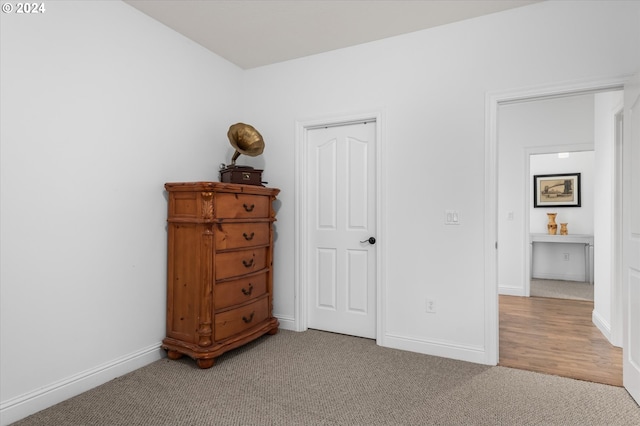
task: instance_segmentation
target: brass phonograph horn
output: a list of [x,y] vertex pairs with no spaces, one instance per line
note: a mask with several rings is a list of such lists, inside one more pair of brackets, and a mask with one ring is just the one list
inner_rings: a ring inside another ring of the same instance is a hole
[[242,154],[250,156],[257,156],[263,153],[265,145],[261,135],[253,126],[243,123],[237,123],[229,127],[227,135],[231,144],[236,150],[232,158],[231,165],[234,166],[238,157]]
[[263,153],[265,145],[263,138],[259,132],[252,126],[244,123],[237,123],[229,127],[227,135],[230,142],[235,150],[230,165],[220,164],[220,178],[221,182],[235,183],[253,185],[261,185],[267,182],[262,182],[262,170],[257,170],[250,166],[242,166],[236,165],[237,158],[242,154],[254,157]]

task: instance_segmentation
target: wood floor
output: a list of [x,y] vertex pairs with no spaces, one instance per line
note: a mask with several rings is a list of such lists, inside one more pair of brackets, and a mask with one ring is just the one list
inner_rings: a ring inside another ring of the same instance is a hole
[[618,386],[622,386],[622,349],[611,345],[608,341],[592,323],[593,302],[587,301],[531,297],[520,297],[499,295],[499,365]]

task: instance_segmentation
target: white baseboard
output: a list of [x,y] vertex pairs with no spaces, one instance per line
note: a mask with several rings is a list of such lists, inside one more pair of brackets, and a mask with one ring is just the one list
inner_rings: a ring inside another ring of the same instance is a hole
[[611,334],[611,325],[594,309],[592,312],[592,321],[593,323],[607,339],[611,343],[613,344]]
[[140,368],[164,357],[166,352],[160,348],[161,343],[157,343],[104,364],[69,377],[38,389],[8,400],[0,402],[0,425],[5,426],[94,388],[111,380]]
[[295,319],[291,317],[286,317],[282,316],[274,315],[278,320],[280,324],[279,327],[280,328],[285,330],[298,331],[296,325]]
[[499,286],[498,289],[498,294],[502,295],[515,296],[525,296],[525,292],[524,288],[520,287],[513,287]]
[[450,342],[427,340],[423,340],[402,336],[386,334],[383,339],[383,346],[391,348],[403,350],[441,357],[448,358],[480,364],[487,364],[487,354],[483,347],[477,347],[465,345],[461,345]]
[[544,279],[553,280],[570,281],[585,282],[586,280],[584,273],[582,274],[574,274],[542,273],[535,273],[532,279]]

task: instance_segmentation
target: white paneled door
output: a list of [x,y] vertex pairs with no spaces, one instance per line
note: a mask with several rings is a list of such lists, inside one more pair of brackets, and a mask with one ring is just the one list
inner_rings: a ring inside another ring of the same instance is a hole
[[308,298],[308,327],[328,331],[375,339],[376,333],[376,244],[376,217],[375,182],[376,122],[361,123],[310,129],[308,133],[307,184],[309,205],[308,230],[309,255]]
[[640,404],[640,74],[636,74],[632,80],[625,86],[625,99],[624,120],[625,130],[623,142],[623,271],[624,332],[623,337],[623,382],[625,387],[635,400]]

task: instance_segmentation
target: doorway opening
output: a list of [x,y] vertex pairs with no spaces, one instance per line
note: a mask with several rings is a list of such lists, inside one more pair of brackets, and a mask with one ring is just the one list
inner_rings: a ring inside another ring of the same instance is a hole
[[[535,176],[548,176],[552,174],[569,175],[573,173],[578,174],[581,178],[571,196],[575,200],[581,199],[580,207],[535,207],[531,199],[528,206],[529,216],[529,228],[530,273],[528,281],[525,281],[525,296],[594,301],[594,283],[593,240],[595,220],[596,210],[604,208],[605,202],[594,206],[595,162],[595,151],[571,151],[529,154],[529,185]],[[560,238],[549,237],[547,227],[550,211],[558,227],[554,230],[559,235],[566,231],[567,236]],[[601,233],[600,240],[612,238]],[[607,286],[611,283],[600,282],[600,286]],[[613,175],[610,169],[607,174]],[[537,178],[543,181],[547,178]]]
[[[488,278],[497,286],[493,288],[494,294],[513,296],[528,296],[530,289],[528,284],[531,274],[529,236],[530,232],[528,225],[530,216],[527,205],[532,196],[528,159],[530,155],[542,153],[545,149],[549,152],[567,151],[566,146],[571,144],[574,151],[593,149],[593,138],[573,139],[566,138],[560,142],[547,138],[538,142],[544,149],[538,147],[528,151],[521,146],[518,160],[507,165],[519,170],[520,175],[510,183],[519,185],[520,203],[520,210],[507,208],[502,203],[503,192],[499,190],[498,175],[502,176],[503,157],[505,149],[500,140],[501,130],[498,125],[498,117],[501,107],[524,103],[532,104],[539,101],[547,101],[558,98],[583,96],[612,90],[621,91],[622,83],[595,82],[590,87],[541,89],[536,93],[526,92],[496,95],[488,98],[488,160],[488,164],[493,164],[493,170],[488,170],[487,182],[488,186],[489,216],[495,219],[495,229],[492,223],[488,225],[488,237],[495,234],[496,250],[489,254],[487,258],[489,271],[493,270],[494,275],[489,272]],[[517,234],[519,254],[512,264],[518,275],[510,281],[503,281],[498,268],[506,263],[500,256],[503,251],[511,251],[509,244],[501,240],[501,233]],[[496,309],[495,326],[497,330],[495,359],[497,364],[500,355],[499,344],[500,325],[499,310],[500,303],[496,297]],[[608,306],[614,312],[621,309],[615,302],[619,283],[615,278],[611,278],[612,289],[608,294],[612,301]],[[608,207],[611,212],[619,211],[614,204],[609,203]],[[612,331],[621,324],[612,319]],[[511,226],[508,221],[519,223],[517,227]],[[575,118],[570,115],[562,120],[571,120]],[[500,114],[500,126],[504,117]],[[589,317],[589,322],[598,322],[593,319]],[[611,257],[616,258],[615,249]],[[620,190],[613,188],[613,194]],[[615,224],[615,219],[609,223]],[[611,164],[616,164],[612,159]]]

